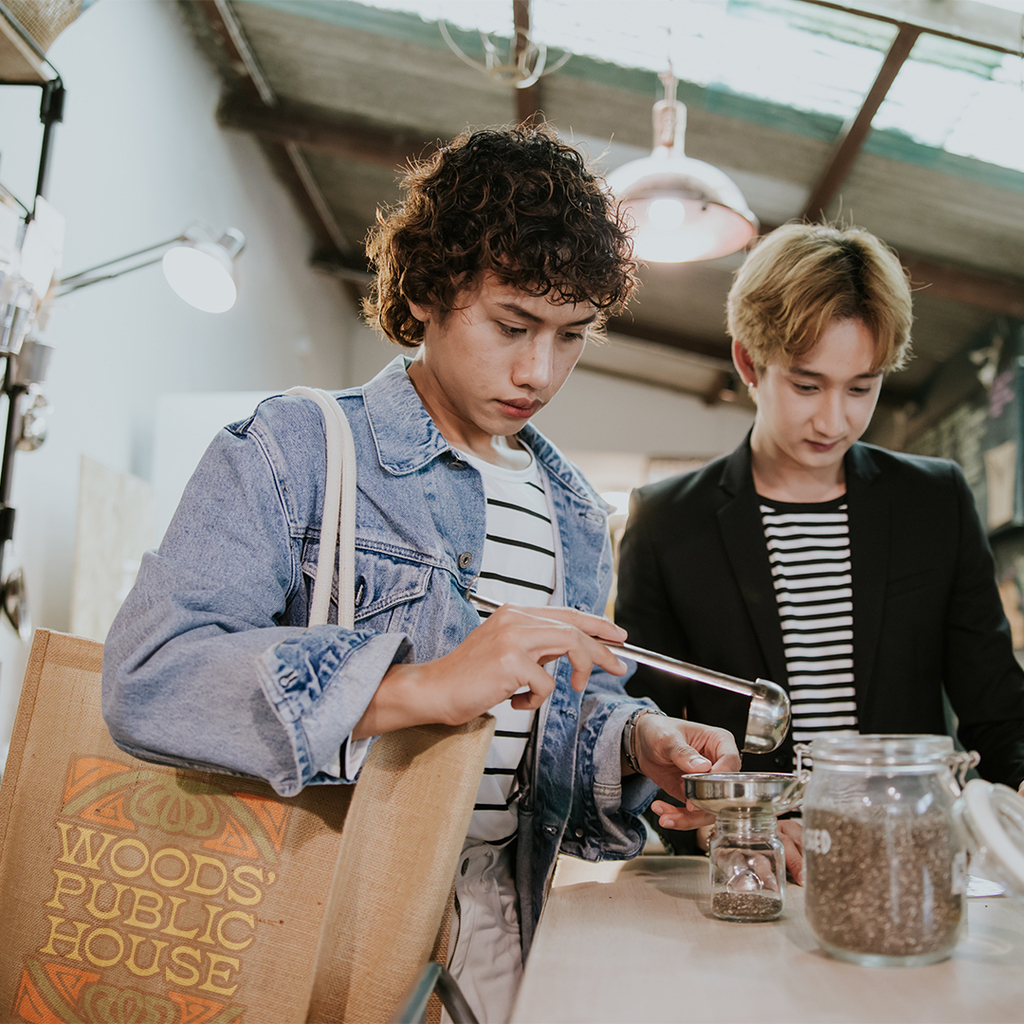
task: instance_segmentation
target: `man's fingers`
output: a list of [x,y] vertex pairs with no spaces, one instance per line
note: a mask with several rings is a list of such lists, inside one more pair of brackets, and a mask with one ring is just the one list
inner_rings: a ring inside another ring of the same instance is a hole
[[663,801],[655,801],[651,806],[655,813],[659,815],[659,824],[664,828],[676,830],[689,830],[714,823],[715,819],[712,814],[700,810],[678,807]]
[[802,824],[796,819],[786,819],[779,822],[778,831],[784,845],[787,871],[794,881],[798,884],[803,885],[802,830]]
[[785,855],[787,872],[796,884],[803,885],[803,861],[801,853],[797,850],[793,844],[784,838]]
[[573,627],[586,635],[608,643],[623,643],[627,635],[625,630],[605,618],[569,608],[560,607],[503,605],[492,617],[506,611],[511,614],[523,615],[535,620],[547,621]]
[[686,743],[677,734],[675,746],[667,752],[671,760],[684,774],[702,774],[708,772],[712,767],[712,762],[695,748]]
[[711,771],[718,773],[732,773],[739,772],[741,767],[741,759],[738,753],[731,752],[721,757],[713,763]]
[[705,773],[709,771],[712,766],[712,762],[695,750],[691,748],[683,752],[681,760],[677,755],[675,760],[676,764],[683,768],[684,772],[692,774]]
[[602,644],[588,639],[589,646],[567,651],[566,655],[573,668],[571,684],[577,692],[583,692],[594,667],[598,666],[613,675],[623,675],[627,670],[627,666],[616,657]]
[[[619,676],[627,672],[627,666],[604,644],[570,623],[540,616],[518,615],[519,609],[514,607],[511,612],[519,617],[512,619],[515,636],[514,644],[517,650],[525,653],[532,662],[542,665],[563,656],[567,656],[573,668],[571,684],[579,692],[583,691],[594,667],[598,666],[613,675]],[[570,612],[573,617],[600,622],[606,621],[576,612]]]

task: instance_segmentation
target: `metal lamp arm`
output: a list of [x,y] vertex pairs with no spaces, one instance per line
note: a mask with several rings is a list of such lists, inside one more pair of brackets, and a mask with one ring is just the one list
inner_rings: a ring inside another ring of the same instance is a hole
[[171,246],[175,243],[189,240],[187,235],[179,235],[172,238],[136,251],[96,265],[62,279],[57,287],[57,294],[61,296],[100,281],[109,280],[151,265],[160,261],[162,254],[150,259],[107,274],[96,274],[101,270]]

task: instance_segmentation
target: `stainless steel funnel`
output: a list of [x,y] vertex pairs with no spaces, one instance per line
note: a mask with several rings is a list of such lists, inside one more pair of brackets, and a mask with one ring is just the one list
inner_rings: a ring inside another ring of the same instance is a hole
[[745,813],[753,811],[769,811],[778,816],[800,806],[809,773],[788,774],[774,773],[741,772],[737,773],[711,773],[683,776],[685,796],[693,805],[716,815]]
[[[787,734],[791,718],[790,700],[785,690],[771,681],[759,679],[753,682],[700,667],[626,643],[616,644],[601,640],[610,649],[621,652],[627,658],[685,679],[703,683],[751,697],[743,747],[744,752],[767,753],[776,749]],[[470,599],[474,606],[491,611],[497,610],[501,605],[471,593]]]

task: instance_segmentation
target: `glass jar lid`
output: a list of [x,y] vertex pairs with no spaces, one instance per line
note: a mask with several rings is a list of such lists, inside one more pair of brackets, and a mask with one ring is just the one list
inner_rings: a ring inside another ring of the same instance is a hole
[[973,857],[979,857],[985,874],[1000,884],[1011,894],[1024,900],[1024,796],[1009,787],[973,778],[966,785],[959,801],[960,818],[967,833],[968,847]]
[[810,745],[810,756],[814,763],[890,766],[940,765],[949,763],[954,751],[953,739],[948,736],[924,734],[853,734],[815,738]]

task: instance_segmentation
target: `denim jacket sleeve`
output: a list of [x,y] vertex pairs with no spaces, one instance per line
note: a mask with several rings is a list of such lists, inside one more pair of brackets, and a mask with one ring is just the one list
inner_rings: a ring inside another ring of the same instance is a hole
[[251,419],[222,430],[207,450],[188,486],[158,551],[146,553],[135,585],[111,627],[104,649],[103,712],[115,744],[144,760],[264,778],[283,796],[292,796],[309,782],[341,781],[318,772],[355,726],[392,662],[411,659],[411,645],[404,634],[346,630],[330,624],[306,629],[307,583],[302,570],[304,544],[318,542],[324,470],[324,430],[315,405],[281,397],[263,403]]
[[[637,855],[647,836],[641,816],[657,791],[645,776],[621,776],[621,736],[626,720],[637,707],[650,704],[626,695],[623,679],[595,668],[581,697],[573,693],[568,684],[572,666],[559,664],[559,682],[547,713],[539,719],[540,731],[536,784],[538,807],[537,822],[542,833],[558,832],[560,852],[587,859],[621,859]],[[566,605],[599,615],[604,613],[612,580],[612,553],[605,506],[587,482],[568,467],[554,448],[539,446],[554,484],[552,498],[564,558],[563,599]],[[556,755],[554,748],[573,742],[572,755]]]
[[567,828],[561,851],[583,859],[600,860],[629,858],[639,854],[646,840],[646,829],[641,817],[658,791],[656,785],[642,775],[621,776],[621,735],[627,719],[640,706],[654,706],[649,700],[630,697],[623,691],[621,679],[596,669],[588,683],[581,708],[577,760],[577,789],[583,804],[574,811],[574,817],[582,815],[583,827]]

